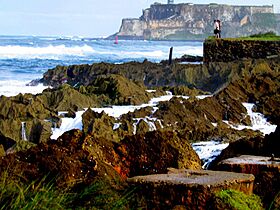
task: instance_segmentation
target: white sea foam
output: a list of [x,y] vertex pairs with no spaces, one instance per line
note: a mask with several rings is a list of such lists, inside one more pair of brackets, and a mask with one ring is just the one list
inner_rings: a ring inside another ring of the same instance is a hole
[[85,55],[94,53],[95,51],[92,47],[87,45],[79,46],[74,46],[68,47],[64,45],[60,45],[56,46],[51,45],[43,47],[35,47],[23,46],[13,45],[9,45],[7,46],[0,46],[0,58],[3,59],[37,59],[35,58],[42,59],[60,59],[62,55],[63,56],[69,56],[73,55],[76,56],[85,56]]
[[[167,92],[168,95],[163,96],[156,98],[151,99],[148,104],[144,104],[137,106],[130,105],[122,106],[115,106],[100,108],[92,108],[93,111],[100,113],[103,111],[110,116],[111,116],[117,119],[117,117],[118,119],[121,115],[129,113],[127,112],[133,112],[137,109],[139,109],[150,106],[150,107],[154,107],[161,101],[166,101],[170,100],[173,96],[170,92]],[[76,113],[76,117],[74,118],[62,118],[62,123],[60,128],[56,128],[52,129],[53,135],[52,133],[51,139],[56,139],[65,132],[70,130],[73,129],[82,129],[82,114],[86,111],[80,111]],[[118,125],[114,125],[115,130],[116,129]],[[150,118],[151,122],[152,118]],[[63,113],[65,112],[60,112]]]
[[27,93],[36,94],[40,93],[45,89],[49,87],[42,84],[40,84],[36,86],[26,86],[27,83],[31,81],[26,81],[8,80],[3,80],[5,81],[0,81],[0,95],[4,95],[8,97],[11,96],[15,96],[19,94],[20,93],[24,94]]
[[[0,46],[0,59],[51,59],[58,60],[62,59],[66,56],[73,56],[82,57],[95,55],[103,57],[106,55],[108,55],[104,57],[113,56],[116,58],[145,58],[157,60],[167,59],[169,55],[169,49],[165,46],[160,46],[148,48],[147,47],[143,48],[143,46],[135,46],[132,48],[124,44],[121,46],[113,47],[105,43],[105,45],[96,45],[92,43],[84,42],[83,45],[79,44],[68,46],[64,44],[56,45],[51,44],[44,46],[35,46],[33,42],[32,46],[8,45]],[[194,55],[202,55],[203,51],[202,46],[190,46],[187,48],[180,46],[174,48],[173,57],[180,57],[185,54]],[[52,38],[41,38],[52,41],[56,39],[51,37]]]
[[238,125],[234,125],[228,122],[229,121],[223,121],[228,124],[233,128],[239,130],[245,129],[258,130],[262,132],[263,134],[264,135],[269,134],[275,131],[277,126],[278,125],[272,125],[271,123],[267,122],[267,120],[264,116],[263,114],[257,112],[253,112],[254,103],[242,103],[243,105],[246,109],[251,121],[252,125],[253,126]]
[[193,143],[192,146],[193,148],[197,153],[199,157],[203,162],[203,168],[207,168],[207,167],[209,164],[211,162],[220,154],[222,150],[226,148],[229,144],[228,143],[224,144],[221,143],[217,141],[206,141],[208,142],[203,142]]
[[[156,98],[152,98],[147,104],[137,105],[138,106],[131,105],[119,106],[115,106],[99,108],[92,108],[93,111],[100,113],[103,111],[110,116],[111,116],[117,119],[120,118],[121,115],[126,114],[129,112],[133,112],[138,109],[140,109],[146,107],[152,107],[154,108],[153,112],[157,111],[157,104],[162,101],[168,101],[174,96],[171,92],[167,91],[166,90],[166,95],[161,96]],[[76,113],[76,117],[74,119],[72,118],[63,118],[62,125],[60,128],[57,128],[53,129],[53,134],[51,137],[52,139],[56,139],[62,134],[65,132],[76,128],[81,129],[82,127],[82,119],[81,115],[85,112],[81,111]],[[148,124],[152,131],[152,126],[154,129],[154,122],[159,120],[153,118],[145,117],[147,118],[143,118]],[[186,99],[189,97],[187,96],[175,96],[178,97],[182,97]],[[118,129],[116,128],[120,125],[114,125],[114,129]],[[135,119],[137,121],[141,119]],[[161,122],[159,122],[161,126],[162,126]],[[65,112],[60,112],[63,113]]]

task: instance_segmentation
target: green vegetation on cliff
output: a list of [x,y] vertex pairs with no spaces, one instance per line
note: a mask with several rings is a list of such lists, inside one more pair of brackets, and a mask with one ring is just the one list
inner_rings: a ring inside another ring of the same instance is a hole
[[[261,41],[280,41],[280,36],[277,35],[273,32],[265,32],[267,33],[262,33],[250,35],[250,36],[234,38],[223,38],[220,40],[237,41],[244,40]],[[205,41],[207,42],[216,41],[218,40],[213,36],[209,36]]]

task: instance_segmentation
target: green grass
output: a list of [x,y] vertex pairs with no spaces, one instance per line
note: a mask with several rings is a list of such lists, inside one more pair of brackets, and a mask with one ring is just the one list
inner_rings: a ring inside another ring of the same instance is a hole
[[13,210],[20,209],[24,209],[28,210],[33,209],[64,209],[63,206],[67,199],[67,194],[62,192],[57,191],[52,183],[45,184],[44,179],[39,182],[34,181],[28,184],[25,183],[19,179],[11,179],[11,174],[7,171],[2,172],[0,179],[0,210],[9,209]]
[[245,210],[253,210],[251,209],[257,210],[261,210],[263,209],[260,197],[259,197],[256,195],[247,195],[242,192],[237,191],[233,190],[222,190],[215,194],[215,198],[217,202],[218,203],[222,206],[228,209]]
[[[266,33],[255,34],[245,37],[229,38],[223,38],[220,40],[237,41],[243,40],[256,41],[280,41],[280,36],[277,35],[273,32],[268,32]],[[217,39],[213,36],[209,36],[205,41],[213,41]]]
[[37,209],[44,210],[51,209],[49,210],[70,209],[109,209],[113,210],[122,209],[139,209],[139,200],[134,194],[136,188],[117,189],[111,186],[108,181],[100,180],[88,185],[83,184],[79,184],[74,187],[57,187],[54,182],[47,181],[47,177],[41,180],[33,181],[29,183],[19,175],[13,174],[12,170],[7,169],[7,170],[1,173],[0,180],[0,210],[7,210],[5,209],[13,210],[24,209],[28,210]]
[[246,37],[241,37],[237,39],[246,40],[255,40],[270,41],[280,41],[280,36],[276,35],[274,32],[269,32],[265,33],[256,34]]

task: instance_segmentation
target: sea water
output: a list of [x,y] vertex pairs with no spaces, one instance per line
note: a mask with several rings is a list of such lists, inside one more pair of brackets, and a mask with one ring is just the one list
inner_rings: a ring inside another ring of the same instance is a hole
[[146,59],[153,62],[159,62],[168,59],[169,51],[170,47],[173,47],[173,57],[180,57],[185,54],[202,56],[203,52],[203,43],[200,41],[162,41],[128,40],[119,40],[119,44],[114,44],[114,40],[108,40],[91,38],[75,37],[49,37],[27,36],[0,36],[0,95],[11,96],[21,93],[40,93],[45,87],[41,85],[34,87],[27,86],[25,85],[34,79],[42,78],[44,72],[59,65],[88,64],[101,62],[118,63],[133,61],[137,61],[141,62]]

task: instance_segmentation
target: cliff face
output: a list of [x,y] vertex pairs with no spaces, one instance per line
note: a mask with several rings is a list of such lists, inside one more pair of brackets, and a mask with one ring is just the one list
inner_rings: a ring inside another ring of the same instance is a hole
[[280,33],[278,20],[279,16],[273,13],[273,6],[235,6],[212,4],[207,5],[179,4],[153,4],[150,8],[143,10],[142,16],[138,19],[123,19],[120,30],[116,35],[133,38],[154,39],[201,39],[213,34],[213,19],[220,19],[222,22],[222,37],[232,37],[243,36],[263,32],[272,31]]

